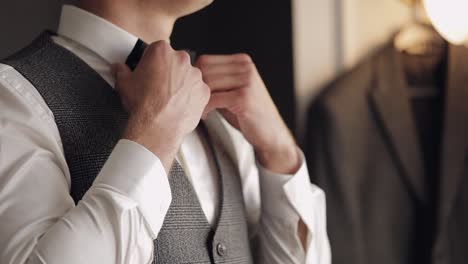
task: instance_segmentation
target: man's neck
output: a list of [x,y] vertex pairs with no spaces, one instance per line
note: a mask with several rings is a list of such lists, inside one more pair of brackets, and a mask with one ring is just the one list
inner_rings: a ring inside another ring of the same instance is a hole
[[156,10],[152,9],[145,10],[144,6],[126,6],[124,5],[126,1],[117,1],[124,4],[116,4],[115,1],[111,3],[106,3],[106,1],[80,1],[79,7],[98,16],[103,18],[130,33],[138,37],[147,43],[152,43],[161,40],[169,40],[176,20],[177,19]]

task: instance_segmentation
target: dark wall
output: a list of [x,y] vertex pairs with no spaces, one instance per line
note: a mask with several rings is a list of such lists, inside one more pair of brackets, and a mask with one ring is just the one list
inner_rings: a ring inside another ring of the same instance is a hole
[[211,6],[197,14],[181,19],[176,25],[172,41],[173,45],[178,48],[192,49],[200,53],[220,53],[225,54],[241,52],[246,52],[252,56],[273,98],[290,128],[295,130],[295,106],[293,76],[292,47],[291,1],[251,0],[215,0]]
[[72,3],[77,1],[71,0],[13,0],[15,1],[0,0],[0,58],[3,58],[24,46],[38,36],[45,28],[55,30],[58,22],[62,3]]

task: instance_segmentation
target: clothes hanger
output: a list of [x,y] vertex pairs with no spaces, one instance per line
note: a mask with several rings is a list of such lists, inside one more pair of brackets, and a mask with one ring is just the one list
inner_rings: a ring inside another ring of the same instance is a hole
[[400,0],[411,8],[411,22],[402,28],[395,38],[395,46],[399,51],[407,53],[410,55],[419,56],[429,56],[444,55],[447,44],[446,40],[433,28],[426,16],[420,0]]
[[447,58],[448,43],[432,26],[426,16],[420,0],[400,0],[404,3],[408,5],[411,10],[411,21],[401,29],[394,39],[394,45],[396,49],[402,56],[402,61],[404,70],[407,77],[408,84],[416,89],[410,89],[410,95],[413,97],[425,97],[436,96],[441,92],[437,87],[444,75],[443,69]]

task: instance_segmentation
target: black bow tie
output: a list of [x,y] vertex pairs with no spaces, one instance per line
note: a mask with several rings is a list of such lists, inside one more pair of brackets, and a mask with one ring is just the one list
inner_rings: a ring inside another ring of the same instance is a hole
[[131,52],[127,58],[126,63],[129,68],[133,71],[137,66],[143,54],[145,49],[146,49],[147,45],[146,43],[139,39],[138,40]]
[[[148,45],[143,41],[139,38],[138,40],[131,52],[127,58],[126,63],[129,68],[133,71],[137,66],[145,50]],[[184,51],[188,52],[191,58],[192,63],[193,65],[195,61],[197,56],[196,52],[190,50],[186,50]]]

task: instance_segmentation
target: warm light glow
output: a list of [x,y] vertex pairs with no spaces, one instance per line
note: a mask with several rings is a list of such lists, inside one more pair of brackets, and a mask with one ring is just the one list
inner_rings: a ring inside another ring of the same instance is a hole
[[454,44],[468,43],[468,0],[424,0],[424,5],[428,16],[436,29],[445,39]]

